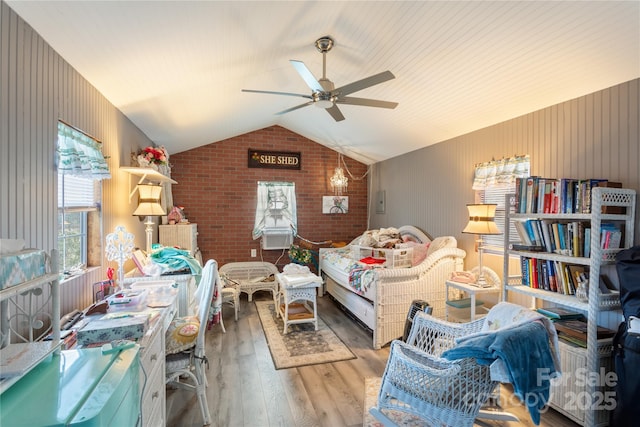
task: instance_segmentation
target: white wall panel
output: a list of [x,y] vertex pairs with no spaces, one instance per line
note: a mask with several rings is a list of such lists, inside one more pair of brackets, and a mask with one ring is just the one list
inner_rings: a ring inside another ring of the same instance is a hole
[[[112,231],[116,225],[124,225],[136,235],[138,245],[144,246],[144,225],[131,215],[136,199],[130,204],[128,195],[130,191],[128,175],[117,170],[121,164],[129,167],[129,153],[152,143],[148,138],[67,63],[28,25],[11,10],[5,2],[0,2],[0,238],[24,238],[28,247],[37,247],[49,251],[57,246],[57,176],[55,158],[57,120],[62,119],[68,123],[92,135],[101,141],[113,178],[103,182],[103,202],[104,234]],[[101,267],[81,280],[73,279],[62,287],[67,303],[76,308],[84,308],[83,304],[92,302],[90,284],[105,278],[106,266],[116,266],[103,259]]]
[[[388,198],[385,215],[375,214],[375,208],[371,210],[371,228],[397,226],[410,223],[435,236],[447,234],[457,237],[461,247],[468,252],[467,265],[476,266],[473,236],[460,233],[467,221],[465,205],[473,202],[474,193],[471,189],[474,164],[517,154],[531,154],[531,174],[555,178],[567,177],[580,179],[601,178],[622,182],[623,186],[640,191],[640,133],[639,128],[640,78],[616,86],[556,105],[486,128],[376,164],[373,170],[371,195],[384,189]],[[640,227],[636,226],[636,244],[639,240]]]

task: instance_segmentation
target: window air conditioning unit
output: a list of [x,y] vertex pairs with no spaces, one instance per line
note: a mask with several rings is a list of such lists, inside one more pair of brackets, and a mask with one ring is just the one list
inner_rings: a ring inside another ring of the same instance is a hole
[[262,233],[261,244],[263,250],[288,249],[291,245],[293,241],[293,233],[291,227],[281,228],[265,228]]

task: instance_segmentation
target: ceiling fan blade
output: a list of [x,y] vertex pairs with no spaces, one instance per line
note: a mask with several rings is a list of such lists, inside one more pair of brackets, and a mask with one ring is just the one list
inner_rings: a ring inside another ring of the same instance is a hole
[[311,99],[313,98],[309,95],[293,93],[283,92],[272,91],[254,90],[243,89],[240,91],[244,92],[257,93],[269,94],[282,95],[300,97]]
[[331,115],[333,119],[337,122],[345,120],[345,118],[335,103],[332,107],[328,108],[326,108],[326,111]]
[[345,97],[343,98],[339,98],[336,102],[340,104],[353,105],[365,106],[383,108],[393,109],[399,104],[396,102],[391,102],[371,99],[350,97]]
[[297,106],[292,107],[276,113],[276,115],[280,115],[299,109],[309,105],[313,104],[313,101],[309,101],[309,102],[304,103]]
[[396,78],[390,71],[386,71],[381,73],[368,77],[346,85],[335,89],[330,93],[337,95],[341,97],[364,89],[387,81]]
[[316,92],[320,92],[325,91],[321,85],[302,61],[290,60],[291,63],[302,78],[312,91]]

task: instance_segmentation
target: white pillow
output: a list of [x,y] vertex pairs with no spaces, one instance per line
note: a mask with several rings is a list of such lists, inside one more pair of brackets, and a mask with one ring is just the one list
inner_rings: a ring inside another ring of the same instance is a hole
[[429,256],[435,252],[440,249],[449,247],[453,248],[457,247],[457,243],[456,239],[452,236],[441,236],[443,237],[438,237],[433,240],[430,245],[427,252],[427,256]]

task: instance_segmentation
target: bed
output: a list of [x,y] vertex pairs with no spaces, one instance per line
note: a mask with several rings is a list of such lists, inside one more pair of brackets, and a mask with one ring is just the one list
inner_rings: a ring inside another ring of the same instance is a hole
[[358,249],[367,231],[343,248],[320,248],[319,272],[324,279],[327,292],[373,332],[373,348],[378,349],[403,335],[405,322],[411,303],[415,300],[426,300],[433,308],[433,315],[443,319],[445,311],[445,282],[453,271],[462,271],[465,252],[458,248],[456,239],[450,235],[431,239],[425,233],[413,226],[402,226],[397,229],[403,242],[398,246],[412,248],[412,267],[387,267],[368,264],[355,259],[359,257]]

